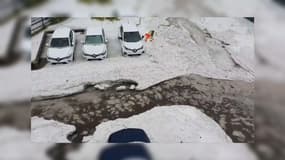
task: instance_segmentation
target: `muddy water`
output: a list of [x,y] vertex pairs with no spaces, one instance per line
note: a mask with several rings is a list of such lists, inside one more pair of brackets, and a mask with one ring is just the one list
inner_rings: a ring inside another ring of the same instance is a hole
[[217,122],[233,140],[235,142],[254,142],[254,84],[240,81],[222,80],[202,77],[197,75],[188,75],[174,78],[160,83],[141,91],[133,90],[115,91],[120,84],[127,85],[122,80],[104,91],[98,90],[91,86],[87,86],[85,91],[65,97],[42,100],[32,101],[32,116],[38,116],[47,119],[53,119],[68,124],[76,126],[76,131],[67,137],[73,142],[81,142],[83,137],[89,135],[93,134],[97,125],[103,122],[120,118],[126,118],[146,111],[156,106],[175,105],[190,105],[196,107]]

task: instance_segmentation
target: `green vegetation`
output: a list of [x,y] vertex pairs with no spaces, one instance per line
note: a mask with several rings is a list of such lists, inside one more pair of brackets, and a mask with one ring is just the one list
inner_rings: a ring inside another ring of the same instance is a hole
[[48,0],[23,0],[23,2],[24,6],[29,7],[27,8],[34,7],[43,3],[47,1]]
[[51,25],[54,24],[59,23],[69,18],[67,17],[50,17]]
[[113,0],[78,0],[81,2],[89,4],[92,3],[106,4],[107,4],[111,2]]
[[117,21],[121,19],[118,17],[92,17],[92,19],[95,19],[101,21],[107,20],[112,21]]

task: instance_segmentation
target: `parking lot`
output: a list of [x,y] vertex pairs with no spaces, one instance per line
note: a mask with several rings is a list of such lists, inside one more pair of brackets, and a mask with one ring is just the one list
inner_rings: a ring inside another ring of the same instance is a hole
[[[107,46],[108,59],[110,58],[121,57],[121,50],[120,43],[118,37],[119,26],[122,22],[112,22],[111,25],[107,24],[105,28],[103,24],[104,31],[105,30],[107,41],[108,39]],[[43,35],[41,44],[42,43],[39,47],[37,54],[38,60],[33,62],[32,69],[32,70],[36,70],[41,69],[44,67],[53,67],[57,65],[52,65],[47,62],[47,48],[48,48],[45,44],[49,43],[51,39],[52,33],[53,35],[54,30],[47,30]],[[82,39],[83,41],[85,37],[86,27],[81,27],[83,28],[77,28],[72,30],[75,32],[76,42],[75,50],[74,55],[74,61],[70,64],[64,64],[67,65],[71,65],[75,63],[84,63],[88,61],[82,56]],[[97,27],[101,25],[95,25],[92,27]],[[96,62],[99,63],[97,59]],[[57,64],[60,65],[64,65],[62,64]],[[141,33],[142,35],[145,33]]]
[[[48,27],[45,31],[32,37],[32,56],[39,65],[33,70],[32,75],[33,84],[32,97],[63,95],[81,91],[86,83],[90,83],[94,84],[108,80],[128,79],[138,82],[137,89],[144,89],[152,85],[171,78],[191,73],[215,78],[241,80],[250,81],[255,80],[253,74],[246,69],[252,64],[250,60],[239,53],[237,47],[239,46],[250,52],[254,46],[252,42],[252,34],[244,33],[240,33],[240,28],[234,26],[239,26],[245,30],[251,23],[243,19],[238,20],[234,19],[220,19],[220,22],[214,21],[209,23],[221,23],[233,28],[229,31],[213,34],[211,38],[207,35],[210,33],[204,33],[202,26],[196,25],[205,22],[201,21],[194,22],[188,19],[180,18],[152,18],[123,18],[119,20],[105,20],[73,18],[67,20],[59,24]],[[76,42],[75,61],[68,64],[64,64],[52,65],[46,62],[46,49],[45,45],[54,30],[61,26],[68,27],[76,31]],[[119,26],[125,21],[136,24],[142,35],[151,30],[155,30],[154,40],[150,42],[144,42],[145,52],[142,56],[129,56],[125,57],[121,55],[120,43],[118,39]],[[82,56],[82,45],[80,42],[84,36],[83,29],[90,27],[95,27],[99,25],[103,27],[108,41],[107,47],[109,56],[105,59],[100,61],[87,61]],[[226,36],[227,37],[224,41],[231,45],[225,46],[218,38],[222,39]],[[241,35],[247,38],[245,38],[236,40]],[[229,50],[233,45],[235,50]]]

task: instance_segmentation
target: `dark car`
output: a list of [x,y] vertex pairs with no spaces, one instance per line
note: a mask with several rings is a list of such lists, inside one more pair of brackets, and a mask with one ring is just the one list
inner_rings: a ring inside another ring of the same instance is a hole
[[122,143],[139,142],[150,143],[150,139],[149,138],[145,132],[145,131],[141,129],[129,128],[127,129],[123,129],[116,132],[110,135],[109,140],[108,138],[108,143]]
[[99,155],[98,160],[123,160],[133,158],[133,159],[148,160],[152,160],[151,155],[143,144],[139,144],[133,143],[131,144],[118,144],[109,146],[102,150],[102,151]]

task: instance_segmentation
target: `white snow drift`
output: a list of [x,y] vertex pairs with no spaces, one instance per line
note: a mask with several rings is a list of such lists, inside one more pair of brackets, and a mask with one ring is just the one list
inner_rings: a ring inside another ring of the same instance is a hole
[[34,142],[47,142],[66,143],[71,143],[66,138],[69,133],[75,130],[75,127],[71,125],[64,124],[53,120],[46,120],[42,118],[36,117],[32,117],[31,122],[31,140]]
[[47,160],[49,159],[46,154],[46,150],[54,144],[44,143],[39,144],[41,143],[34,144],[36,143],[31,143],[30,138],[30,132],[28,131],[23,130],[19,130],[10,126],[2,127],[1,125],[0,132],[0,143],[1,141],[0,149],[0,159],[3,160]]
[[206,115],[197,109],[193,107],[187,106],[166,106],[162,107],[156,107],[148,111],[138,115],[133,116],[129,118],[123,119],[119,119],[112,121],[105,122],[97,126],[94,135],[85,138],[84,141],[100,143],[106,143],[108,139],[111,134],[122,129],[129,128],[139,128],[144,130],[150,139],[152,143],[194,143],[198,142],[215,143],[228,143],[232,142],[231,140],[216,122],[211,119]]

